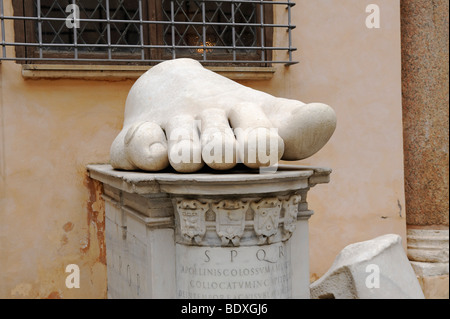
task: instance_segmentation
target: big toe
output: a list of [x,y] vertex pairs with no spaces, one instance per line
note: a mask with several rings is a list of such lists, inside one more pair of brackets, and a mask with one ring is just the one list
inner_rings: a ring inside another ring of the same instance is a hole
[[300,160],[311,156],[320,150],[329,140],[335,131],[336,125],[336,115],[333,109],[328,105],[321,103],[311,103],[298,106],[290,111],[282,123],[278,126],[280,135],[283,139],[285,143],[285,150],[282,159],[287,160]]
[[130,162],[134,164],[137,168],[148,171],[158,171],[167,167],[169,163],[168,160],[167,141],[164,133],[160,126],[151,122],[142,122],[134,125],[129,128],[124,139],[125,151],[127,157]]

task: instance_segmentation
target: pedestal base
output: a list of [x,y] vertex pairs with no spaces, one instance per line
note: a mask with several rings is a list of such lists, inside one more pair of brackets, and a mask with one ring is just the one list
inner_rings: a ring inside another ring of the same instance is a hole
[[408,257],[420,283],[426,299],[449,299],[449,230],[419,229],[408,229],[407,236],[408,250]]
[[308,209],[306,198],[308,190],[317,183],[325,183],[329,181],[330,170],[321,168],[281,171],[271,174],[257,174],[253,172],[204,173],[192,174],[123,172],[114,170],[108,165],[89,165],[88,169],[90,177],[103,182],[105,203],[107,263],[108,271],[108,298],[245,298],[249,299],[268,298],[309,298],[309,273],[308,220],[313,212]]

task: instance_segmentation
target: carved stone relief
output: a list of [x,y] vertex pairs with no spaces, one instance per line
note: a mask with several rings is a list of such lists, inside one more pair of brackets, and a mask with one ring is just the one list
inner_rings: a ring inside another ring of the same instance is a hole
[[214,236],[220,238],[221,246],[239,246],[245,231],[252,232],[257,239],[257,245],[269,244],[289,239],[294,231],[301,199],[301,195],[294,194],[286,198],[273,197],[249,199],[225,199],[218,201],[211,199],[190,199],[176,198],[175,203],[179,221],[179,232],[185,244],[202,244],[207,230],[215,232]]
[[240,239],[244,233],[245,225],[245,218],[249,205],[250,204],[239,200],[223,200],[216,204],[212,204],[212,209],[216,215],[216,227],[217,235],[222,239],[222,245],[227,245],[231,241],[234,246],[239,246]]
[[286,240],[290,238],[292,234],[295,230],[296,226],[297,217],[299,209],[299,204],[301,200],[301,195],[293,195],[288,199],[282,201],[283,211],[284,211],[283,228],[283,239]]
[[278,226],[280,218],[281,206],[281,202],[277,197],[271,198],[263,199],[258,202],[251,203],[251,207],[254,212],[254,229],[257,236],[259,236],[259,244],[263,244],[267,242],[272,244],[274,236],[278,231]]
[[194,240],[196,243],[200,243],[206,231],[205,216],[206,211],[209,209],[209,204],[204,204],[197,200],[191,200],[185,199],[183,200],[178,200],[176,208],[179,215],[180,227],[182,235],[186,240],[190,241]]

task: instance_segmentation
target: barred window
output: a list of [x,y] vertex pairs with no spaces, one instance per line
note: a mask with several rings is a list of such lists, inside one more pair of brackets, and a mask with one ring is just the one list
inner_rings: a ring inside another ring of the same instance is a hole
[[[290,24],[291,7],[295,4],[289,1],[255,0],[230,0],[220,1],[198,0],[12,0],[15,16],[5,16],[3,10],[3,0],[0,0],[1,7],[2,39],[2,59],[13,60],[23,63],[152,64],[169,59],[183,57],[190,57],[211,65],[268,66],[274,63],[293,64],[292,57],[291,30],[296,27]],[[273,18],[275,5],[284,5],[288,18],[287,24],[274,24]],[[288,33],[288,43],[283,47],[274,47],[273,37],[276,29],[285,29]],[[5,35],[5,20],[14,20],[15,42],[7,42]],[[6,56],[6,46],[15,46],[15,57]],[[275,51],[285,51],[277,61],[273,59]]]

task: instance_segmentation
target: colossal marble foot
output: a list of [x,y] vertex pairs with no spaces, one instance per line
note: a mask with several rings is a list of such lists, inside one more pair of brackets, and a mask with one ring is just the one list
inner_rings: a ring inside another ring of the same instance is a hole
[[130,91],[126,102],[123,128],[112,144],[110,154],[111,165],[116,169],[131,170],[159,171],[171,165],[177,172],[195,172],[201,169],[205,164],[216,170],[225,170],[233,168],[237,163],[242,163],[251,168],[257,168],[275,165],[279,160],[301,160],[314,154],[322,148],[332,136],[336,126],[336,117],[332,108],[327,105],[319,103],[305,104],[299,101],[280,98],[246,87],[206,69],[197,61],[190,59],[176,59],[161,63],[149,70],[136,81]]

